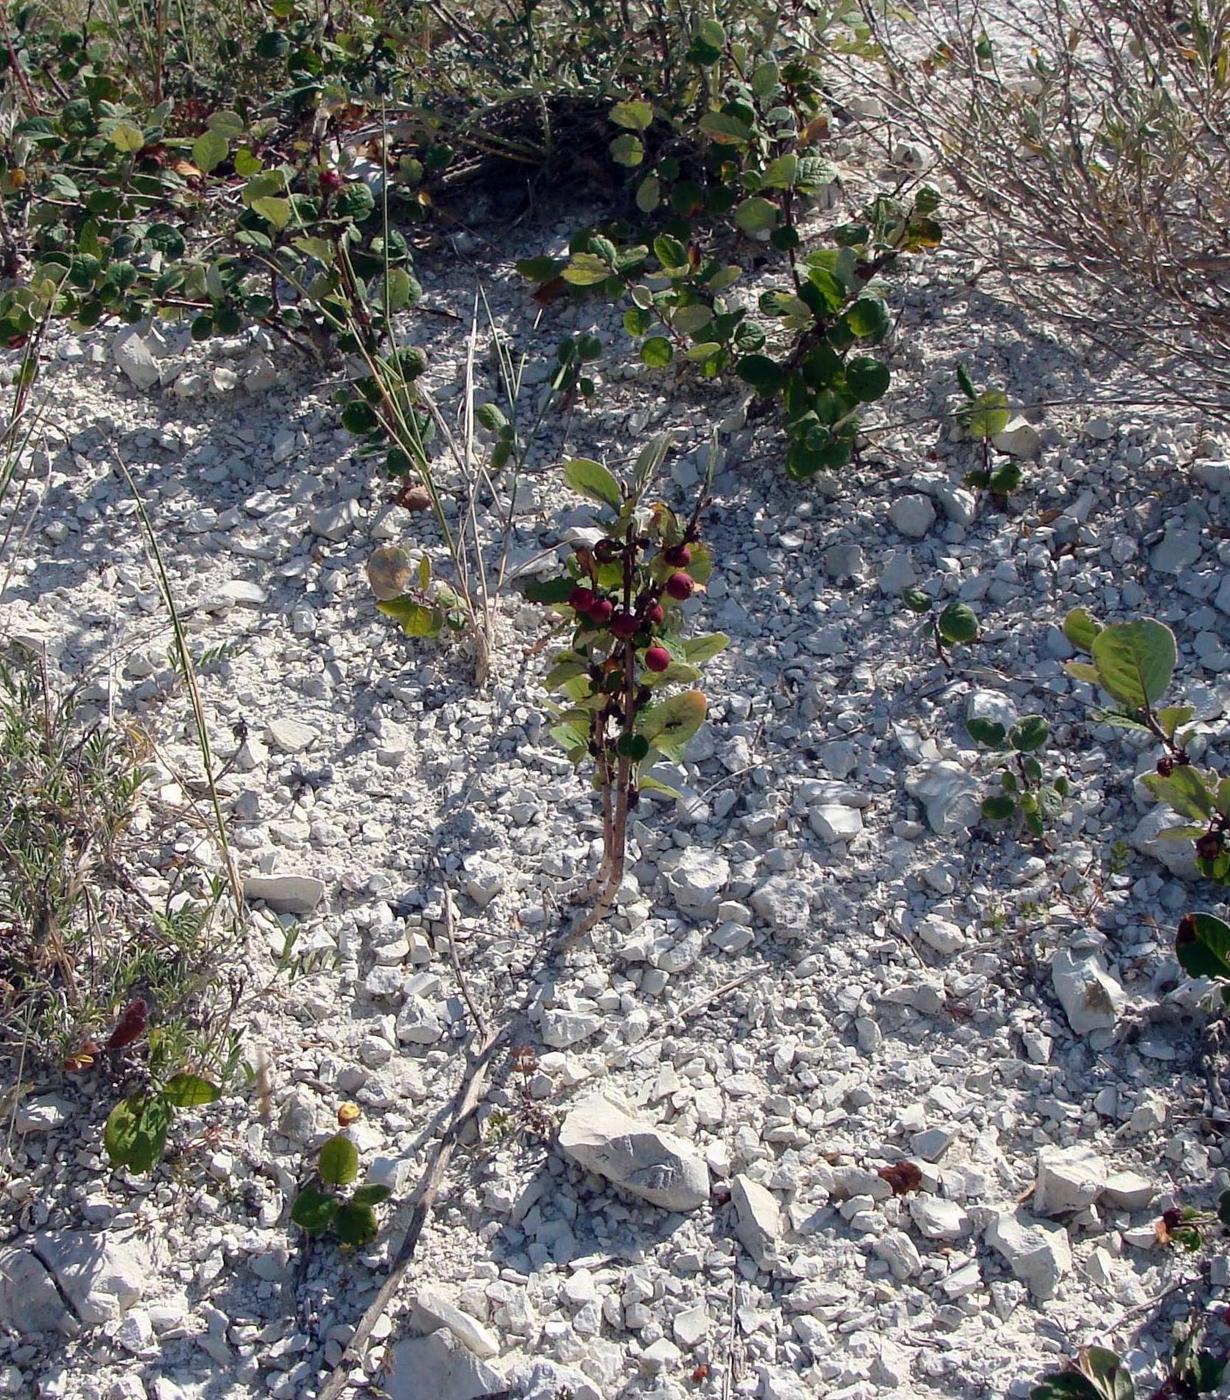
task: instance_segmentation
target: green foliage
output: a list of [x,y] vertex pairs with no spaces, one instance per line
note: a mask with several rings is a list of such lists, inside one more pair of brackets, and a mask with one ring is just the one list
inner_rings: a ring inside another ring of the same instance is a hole
[[982,818],[993,823],[1014,822],[1039,838],[1058,816],[1071,787],[1066,776],[1047,777],[1037,753],[1045,747],[1050,736],[1049,725],[1040,715],[1029,715],[1009,727],[997,721],[975,718],[967,722],[967,730],[978,745],[1000,756],[996,764],[999,775],[998,790],[985,798],[982,804]]
[[[751,33],[750,16],[730,27],[707,20],[698,26],[686,51],[681,85],[655,91],[655,101],[619,101],[609,111],[620,132],[610,143],[615,162],[635,170],[636,221],[611,223],[574,234],[567,258],[535,258],[518,265],[524,276],[540,284],[539,296],[558,284],[573,295],[598,294],[625,303],[624,324],[647,368],[677,367],[710,378],[733,373],[765,401],[779,405],[787,428],[786,470],[798,481],[845,466],[853,455],[862,406],[882,397],[891,382],[888,364],[866,352],[884,340],[892,324],[880,275],[902,255],[938,246],[937,193],[924,186],[909,199],[883,193],[868,203],[857,220],[829,230],[830,246],[804,250],[800,222],[836,189],[837,172],[820,151],[828,127],[820,58],[780,32]],[[732,292],[754,254],[748,243],[766,248],[780,271],[780,284],[762,293],[753,313]]]
[[978,638],[980,627],[977,615],[969,605],[953,600],[936,612],[933,598],[921,589],[912,587],[903,590],[901,597],[903,607],[909,612],[927,617],[922,630],[929,636],[942,659],[947,659],[946,647],[968,645]]
[[957,380],[965,401],[956,414],[957,420],[971,438],[982,441],[983,466],[966,474],[965,483],[972,488],[989,491],[996,501],[1002,504],[1022,485],[1023,476],[1020,465],[1007,459],[995,467],[990,456],[993,438],[1005,429],[1011,419],[1010,401],[1006,392],[998,389],[986,389],[979,392],[975,387],[964,364],[957,365]]
[[376,1184],[363,1184],[347,1195],[341,1190],[357,1180],[360,1165],[358,1151],[352,1140],[342,1132],[327,1139],[320,1149],[314,1179],[297,1193],[291,1208],[291,1220],[309,1235],[323,1235],[331,1229],[342,1249],[364,1248],[376,1238],[379,1228],[375,1208],[392,1194],[387,1186]]
[[606,467],[585,458],[567,462],[562,473],[569,488],[593,504],[601,537],[595,545],[575,545],[562,575],[529,585],[525,596],[554,610],[559,630],[568,634],[568,644],[554,655],[544,685],[560,699],[553,704],[551,733],[576,765],[592,759],[608,819],[603,825],[609,856],[617,847],[622,862],[623,829],[642,789],[679,795],[651,772],[661,760],[681,761],[687,744],[704,722],[707,705],[702,691],[692,688],[665,695],[676,686],[692,687],[701,675],[701,666],[722,651],[728,640],[722,633],[685,639],[681,603],[706,584],[713,567],[712,551],[700,540],[700,519],[707,500],[707,481],[687,518],[660,502],[646,502],[647,492],[670,446],[665,435],[643,449],[628,481],[620,482]]
[[1166,829],[1166,839],[1192,841],[1199,873],[1221,884],[1230,883],[1230,780],[1193,765],[1188,749],[1193,711],[1189,705],[1158,705],[1172,683],[1177,657],[1174,635],[1166,625],[1149,618],[1102,626],[1084,610],[1073,610],[1064,622],[1064,631],[1070,641],[1088,652],[1091,660],[1067,662],[1067,670],[1073,676],[1098,687],[1115,701],[1115,707],[1094,712],[1105,723],[1152,736],[1163,749],[1154,772],[1142,775],[1142,784],[1189,823]]
[[216,1101],[222,1093],[218,1086],[197,1075],[183,1072],[174,1075],[159,1089],[132,1094],[118,1102],[110,1113],[104,1128],[103,1143],[112,1166],[142,1173],[152,1170],[163,1157],[169,1132],[177,1109],[202,1107]]
[[[1135,1400],[1138,1393],[1126,1362],[1109,1348],[1084,1347],[1068,1369],[1050,1374],[1031,1389],[1030,1400]],[[1227,1357],[1202,1346],[1208,1326],[1208,1315],[1193,1311],[1173,1324],[1172,1347],[1166,1382],[1153,1395],[1155,1400],[1162,1400],[1162,1396],[1186,1400],[1218,1390],[1226,1369]],[[1173,1215],[1206,1221],[1211,1218],[1204,1212],[1184,1210]],[[1182,1233],[1184,1226],[1169,1227],[1162,1223],[1164,1241]],[[1195,1232],[1196,1246],[1201,1242],[1198,1228]]]

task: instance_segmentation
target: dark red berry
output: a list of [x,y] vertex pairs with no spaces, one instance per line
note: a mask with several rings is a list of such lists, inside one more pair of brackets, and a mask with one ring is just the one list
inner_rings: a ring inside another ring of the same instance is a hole
[[1168,756],[1163,756],[1157,761],[1156,768],[1156,772],[1163,777],[1168,777],[1173,773],[1174,767],[1174,762],[1172,758]]
[[568,605],[579,612],[587,612],[598,599],[593,591],[587,588],[578,586],[571,591],[568,598]]
[[1197,938],[1197,924],[1194,915],[1187,914],[1180,919],[1177,930],[1176,941],[1177,946],[1184,946],[1195,942]]
[[1208,861],[1216,860],[1221,854],[1223,849],[1223,838],[1220,832],[1209,832],[1196,840],[1195,846],[1197,858]]
[[1180,1225],[1182,1218],[1179,1208],[1171,1208],[1163,1212],[1162,1221],[1166,1228],[1172,1232]]
[[656,645],[647,649],[645,653],[645,664],[649,670],[660,673],[668,669],[672,659],[668,650],[664,646]]
[[686,542],[669,547],[664,551],[663,556],[666,563],[675,568],[686,568],[692,558],[692,552]]
[[342,176],[334,169],[325,169],[320,172],[319,183],[323,192],[334,193],[341,189],[344,182]]
[[666,593],[673,599],[680,601],[685,600],[691,596],[695,587],[695,582],[691,576],[684,572],[676,572],[667,579],[665,586]]
[[109,1049],[121,1049],[133,1043],[145,1032],[148,1018],[148,1003],[142,998],[136,998],[126,1006],[107,1042]]
[[613,562],[619,551],[618,545],[610,539],[603,539],[598,541],[594,549],[594,555],[599,563],[606,564]]
[[658,625],[664,620],[665,614],[665,610],[661,604],[655,602],[646,609],[645,618],[652,625]]
[[586,610],[586,615],[590,622],[599,626],[606,624],[611,618],[613,611],[613,605],[609,599],[597,598]]
[[632,638],[640,628],[637,618],[632,613],[621,611],[613,615],[611,622],[611,631],[618,638],[626,640]]

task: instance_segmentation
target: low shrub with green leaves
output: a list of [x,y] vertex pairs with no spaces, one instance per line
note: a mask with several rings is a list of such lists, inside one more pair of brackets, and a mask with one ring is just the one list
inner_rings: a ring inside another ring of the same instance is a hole
[[373,1242],[380,1232],[375,1208],[391,1195],[390,1188],[382,1184],[363,1184],[350,1191],[346,1191],[358,1178],[360,1164],[359,1153],[353,1141],[342,1132],[328,1139],[320,1148],[313,1180],[298,1191],[291,1209],[291,1220],[310,1236],[332,1234],[343,1249],[361,1249]]
[[82,720],[77,690],[55,684],[42,657],[17,646],[0,660],[0,1010],[0,1032],[8,1050],[30,1070],[52,1065],[85,1082],[138,1079],[143,1087],[118,1103],[107,1124],[103,1142],[113,1164],[145,1172],[161,1157],[175,1109],[213,1102],[220,1090],[201,1070],[220,1080],[232,1073],[238,1054],[227,1011],[215,994],[216,922],[225,887],[216,881],[195,889],[172,886],[158,905],[143,895],[131,875],[132,863],[150,836],[136,833],[149,749],[141,732]]
[[[881,275],[903,254],[936,247],[941,239],[936,191],[922,187],[909,196],[882,193],[869,202],[856,220],[826,230],[827,247],[805,247],[805,222],[828,203],[839,176],[822,152],[830,116],[818,57],[773,26],[754,43],[745,30],[701,21],[683,58],[694,76],[683,96],[627,99],[612,105],[611,158],[636,173],[635,216],[576,233],[567,258],[539,257],[519,264],[521,273],[539,285],[538,298],[594,292],[625,304],[624,325],[649,367],[688,366],[707,379],[731,372],[783,412],[787,432],[786,471],[800,481],[845,466],[854,454],[862,407],[884,395],[891,379],[888,364],[871,352],[888,334],[892,324]],[[780,283],[760,292],[754,313],[738,296],[739,281],[771,257]]]

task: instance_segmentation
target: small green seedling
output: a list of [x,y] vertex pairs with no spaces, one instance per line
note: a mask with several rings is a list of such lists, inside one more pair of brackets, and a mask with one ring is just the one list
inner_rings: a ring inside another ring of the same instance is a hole
[[931,637],[941,660],[947,665],[950,660],[946,648],[958,645],[968,645],[978,638],[979,624],[977,614],[966,603],[949,602],[936,614],[934,600],[921,589],[911,587],[902,591],[902,604],[910,612],[928,617],[922,633]]
[[1158,799],[1189,820],[1189,824],[1167,828],[1164,834],[1167,839],[1193,841],[1199,873],[1222,884],[1230,883],[1230,779],[1195,767],[1188,748],[1194,731],[1188,727],[1195,711],[1188,705],[1159,705],[1172,681],[1177,659],[1175,636],[1164,624],[1149,618],[1102,626],[1082,608],[1069,613],[1062,628],[1072,645],[1089,654],[1090,661],[1069,661],[1066,668],[1072,676],[1098,686],[1115,704],[1094,712],[1101,722],[1152,736],[1164,749],[1154,771],[1140,779]]
[[1019,465],[1010,460],[994,468],[991,461],[992,439],[1006,428],[1011,419],[1011,410],[1007,393],[998,389],[977,390],[963,364],[957,364],[957,380],[966,402],[957,412],[957,420],[969,436],[982,442],[983,467],[965,474],[965,484],[975,489],[988,490],[999,505],[1005,504],[1008,497],[1020,487],[1023,477]]
[[332,1230],[341,1246],[347,1249],[364,1248],[376,1238],[379,1228],[374,1208],[391,1194],[388,1186],[366,1183],[347,1195],[342,1191],[357,1179],[359,1168],[359,1152],[350,1138],[339,1132],[321,1146],[314,1180],[299,1191],[292,1206],[291,1219],[309,1235],[320,1235]]
[[977,744],[1001,756],[996,766],[1000,773],[1000,791],[990,795],[981,803],[984,820],[996,823],[1017,821],[1037,837],[1042,837],[1047,825],[1058,817],[1070,789],[1068,780],[1063,774],[1048,780],[1037,754],[1044,748],[1050,736],[1049,725],[1040,715],[1029,715],[1009,727],[998,721],[977,718],[967,721],[967,731]]

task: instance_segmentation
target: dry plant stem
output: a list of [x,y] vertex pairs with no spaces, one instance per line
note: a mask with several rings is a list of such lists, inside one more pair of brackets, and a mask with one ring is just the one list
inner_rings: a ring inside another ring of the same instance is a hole
[[[1171,378],[1189,374],[1199,388],[1230,367],[1230,252],[1224,237],[1230,214],[1230,86],[1222,64],[1230,22],[1223,0],[1195,0],[1192,33],[1181,39],[1166,0],[1052,0],[1037,7],[1006,0],[992,12],[976,1],[962,11],[921,3],[910,27],[889,27],[873,3],[863,3],[863,15],[882,50],[887,80],[858,65],[858,79],[878,90],[890,112],[926,138],[970,205],[981,212],[1008,294],[1024,305],[1042,306],[1105,342],[1148,346],[1164,359]],[[983,35],[1008,36],[1037,57],[1017,74],[1001,70],[998,50],[984,45]]]

